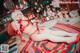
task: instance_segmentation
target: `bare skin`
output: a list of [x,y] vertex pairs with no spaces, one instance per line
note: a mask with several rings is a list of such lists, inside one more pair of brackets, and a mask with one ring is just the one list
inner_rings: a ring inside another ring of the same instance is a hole
[[[41,26],[39,26],[39,30],[40,28],[39,32],[41,33],[37,33],[37,32],[31,35],[32,40],[35,41],[39,41],[46,40],[46,39],[51,41],[54,42],[65,42],[69,43],[75,41],[76,39],[76,35],[77,37],[78,33],[70,33],[63,31],[55,31],[48,28],[50,27],[46,27],[45,24],[41,25],[45,27],[42,28],[45,30],[41,30]],[[22,32],[30,34],[34,32],[36,30],[36,26],[31,24],[29,24],[29,26],[24,28],[26,29]],[[12,25],[14,29],[15,30],[20,30],[20,26],[16,20],[15,22],[16,18],[14,17],[15,18],[13,22],[12,21]],[[24,26],[29,23],[25,21],[22,21],[22,25]],[[47,23],[51,23],[50,26],[51,27],[53,23],[55,26],[54,22],[45,22]],[[21,20],[22,18],[22,20],[26,18],[22,15]],[[70,36],[71,37],[66,37],[66,36]],[[16,12],[15,11],[15,13],[16,13]],[[18,12],[17,13],[18,15]],[[21,12],[20,11],[20,13],[21,13]],[[18,20],[18,19],[17,18],[17,20]],[[16,24],[15,25],[15,23],[16,23]],[[16,27],[15,28],[15,26],[16,26]]]

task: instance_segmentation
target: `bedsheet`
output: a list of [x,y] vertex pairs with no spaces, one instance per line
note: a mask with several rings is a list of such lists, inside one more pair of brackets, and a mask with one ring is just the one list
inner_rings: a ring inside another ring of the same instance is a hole
[[[42,41],[33,41],[30,39],[28,39],[28,36],[27,38],[25,34],[25,39],[28,41],[23,42],[25,43],[18,41],[20,43],[17,44],[19,52],[20,53],[76,53],[76,48],[75,50],[76,44],[78,44],[79,41],[78,41],[74,43],[69,44],[65,43],[61,42],[63,43],[58,43],[52,42],[48,40]],[[67,24],[63,24],[59,23],[57,24],[53,27],[51,29],[57,30],[61,30],[69,32],[78,32],[78,34],[80,32],[80,28],[78,28],[74,26]],[[79,47],[79,46],[80,45],[76,46]],[[79,38],[79,37],[78,36],[78,38]],[[79,34],[79,35],[80,35],[80,34]]]

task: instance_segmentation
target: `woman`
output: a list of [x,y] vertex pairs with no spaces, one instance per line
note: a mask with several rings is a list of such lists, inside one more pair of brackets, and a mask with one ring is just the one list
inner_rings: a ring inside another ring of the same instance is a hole
[[[34,41],[38,41],[49,40],[53,42],[63,42],[70,43],[75,41],[76,39],[76,35],[77,37],[78,33],[70,33],[63,31],[56,31],[49,29],[51,27],[57,24],[57,21],[52,20],[44,23],[44,24],[39,25],[39,32],[37,29],[35,24],[31,24],[27,18],[24,16],[20,10],[14,10],[16,11],[12,12],[12,16],[13,22],[11,23],[15,31],[17,31],[17,33],[21,35],[25,33],[29,34],[31,39]],[[28,19],[30,17],[30,18],[34,16],[30,15],[29,14]],[[47,22],[49,27],[47,27],[46,23],[47,25]],[[42,28],[42,26],[43,26],[43,27]],[[22,39],[22,38],[21,37],[21,39]]]

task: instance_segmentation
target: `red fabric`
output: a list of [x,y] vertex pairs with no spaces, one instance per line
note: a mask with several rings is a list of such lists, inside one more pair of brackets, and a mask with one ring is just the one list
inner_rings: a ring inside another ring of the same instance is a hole
[[9,23],[7,29],[7,31],[10,36],[14,36],[15,34],[15,32],[11,24],[12,23]]

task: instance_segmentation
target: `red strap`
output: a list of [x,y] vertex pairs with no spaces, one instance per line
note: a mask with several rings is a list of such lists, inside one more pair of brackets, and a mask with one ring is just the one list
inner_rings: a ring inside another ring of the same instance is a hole
[[20,25],[22,21],[22,19],[19,19],[18,22]]

